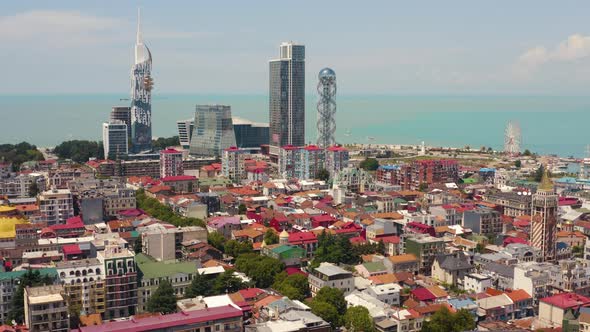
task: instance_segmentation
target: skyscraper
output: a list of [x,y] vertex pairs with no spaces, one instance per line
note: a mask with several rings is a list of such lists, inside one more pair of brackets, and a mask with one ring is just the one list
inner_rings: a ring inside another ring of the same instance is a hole
[[280,147],[287,145],[298,146],[303,146],[305,143],[305,46],[292,43],[293,42],[285,42],[280,45],[280,57],[270,61],[269,66],[270,71],[269,80],[270,150],[270,154],[274,156],[278,156]]
[[230,106],[224,105],[197,105],[196,107],[193,134],[191,136],[189,154],[197,156],[220,156],[223,150],[236,145],[235,133],[233,127]]
[[317,128],[318,132],[317,145],[323,148],[326,148],[335,144],[335,136],[336,124],[335,120],[336,106],[336,102],[335,98],[336,94],[336,76],[334,71],[329,68],[323,68],[318,75],[319,81],[317,88],[319,95],[319,100],[317,106],[318,113],[317,116]]
[[185,149],[188,149],[190,146],[190,142],[192,134],[194,127],[194,117],[193,119],[181,120],[177,121],[177,126],[179,138],[180,145]]
[[129,140],[131,140],[131,107],[129,106],[113,106],[110,115],[110,122],[120,121],[124,122],[127,126],[128,136]]
[[135,49],[135,62],[132,67],[131,76],[132,85],[131,98],[131,131],[132,153],[139,153],[151,151],[152,132],[151,123],[151,90],[153,85],[153,81],[151,77],[152,62],[152,58],[150,50],[143,42],[141,31],[140,13],[138,11],[138,22]]
[[105,159],[118,159],[127,156],[128,152],[128,135],[127,125],[123,121],[117,120],[113,120],[108,123],[103,123],[103,146]]
[[556,249],[556,232],[558,213],[557,215],[558,205],[558,195],[554,192],[553,185],[548,175],[546,170],[538,187],[537,191],[532,198],[532,209],[531,214],[532,218],[531,233],[531,245],[541,250],[541,253],[544,261],[551,261],[555,259]]

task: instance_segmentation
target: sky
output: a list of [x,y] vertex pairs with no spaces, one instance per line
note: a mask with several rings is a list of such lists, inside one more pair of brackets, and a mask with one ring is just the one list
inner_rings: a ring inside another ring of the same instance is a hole
[[318,74],[323,67],[331,67],[337,73],[339,94],[497,94],[588,95],[590,83],[590,1],[546,1],[542,0],[498,1],[391,1],[255,1],[119,1],[58,1],[11,1],[3,3],[0,18],[0,94],[54,94],[121,93],[130,89],[129,73],[132,64],[138,6],[142,11],[143,37],[153,56],[154,93],[178,94],[266,94],[268,90],[268,60],[277,57],[280,42],[292,40],[306,45],[306,91],[314,93]]

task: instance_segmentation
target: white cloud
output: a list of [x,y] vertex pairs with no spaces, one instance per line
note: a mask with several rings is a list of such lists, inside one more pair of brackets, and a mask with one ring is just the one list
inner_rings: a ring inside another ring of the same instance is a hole
[[552,49],[548,49],[543,46],[538,46],[530,49],[523,53],[518,59],[519,64],[529,69],[534,69],[541,65],[551,62],[568,62],[578,60],[590,56],[590,36],[586,36],[578,34],[575,34],[570,36]]

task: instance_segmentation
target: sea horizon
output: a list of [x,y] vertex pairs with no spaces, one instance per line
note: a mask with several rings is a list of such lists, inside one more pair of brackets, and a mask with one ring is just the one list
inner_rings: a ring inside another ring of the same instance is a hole
[[[587,130],[585,124],[590,121],[590,97],[581,95],[503,94],[349,94],[337,95],[336,138],[339,143],[405,144],[417,145],[424,141],[427,146],[443,146],[462,147],[468,145],[475,150],[485,145],[501,151],[503,144],[504,128],[509,121],[517,121],[522,129],[522,150],[527,149],[542,154],[583,157],[590,138],[584,137]],[[18,115],[0,124],[0,143],[14,143],[24,141],[43,147],[54,146],[63,141],[74,139],[101,140],[101,123],[107,121],[112,106],[129,104],[127,92],[113,93],[0,94],[0,112],[13,112]],[[180,93],[160,93],[153,96],[153,137],[166,137],[176,135],[176,121],[193,117],[194,105],[214,103],[225,104],[232,106],[232,115],[257,122],[268,122],[268,95],[263,93],[200,94]],[[306,96],[306,142],[315,143],[315,128],[317,95],[309,92]]]

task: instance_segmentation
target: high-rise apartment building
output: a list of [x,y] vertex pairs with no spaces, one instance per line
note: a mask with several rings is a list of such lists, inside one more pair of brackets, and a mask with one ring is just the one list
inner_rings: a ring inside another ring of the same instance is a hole
[[103,146],[105,159],[119,159],[128,155],[128,132],[127,125],[123,122],[119,120],[114,120],[108,123],[103,123]]
[[90,259],[61,261],[56,263],[56,269],[60,280],[64,288],[64,292],[69,306],[76,305],[88,314],[92,314],[96,313],[101,314],[105,311],[105,274],[104,267],[98,259],[94,258],[88,258]]
[[221,156],[223,150],[236,145],[236,141],[233,126],[230,106],[224,105],[197,105],[196,107],[193,134],[191,135],[189,151],[191,155],[200,156]]
[[186,120],[181,120],[177,121],[177,126],[179,138],[180,145],[185,149],[189,149],[190,146],[190,142],[192,134],[194,127],[194,119],[188,119]]
[[131,76],[132,87],[131,96],[131,131],[132,153],[150,152],[152,148],[151,102],[151,93],[153,82],[151,77],[152,63],[152,57],[149,48],[144,44],[141,31],[140,17],[138,12],[138,22],[135,49],[135,62],[132,67]]
[[245,158],[249,155],[246,150],[240,149],[236,147],[231,147],[224,150],[222,154],[222,174],[233,182],[236,183],[240,183],[245,177],[245,166],[244,162]]
[[97,258],[100,262],[105,272],[106,288],[105,298],[106,300],[105,311],[103,314],[103,319],[109,319],[125,317],[135,314],[138,300],[137,287],[137,274],[134,253],[127,249],[124,249],[115,244],[106,244],[104,251],[97,252]]
[[63,286],[59,285],[48,285],[50,286],[26,287],[24,291],[24,313],[26,325],[31,332],[44,331],[66,332],[69,331],[69,315]]
[[325,149],[325,161],[324,168],[330,173],[330,177],[334,177],[339,171],[347,167],[349,162],[349,152],[345,147],[333,145]]
[[297,147],[288,145],[280,148],[279,150],[278,159],[279,173],[283,178],[288,179],[294,178],[301,179],[312,179],[317,178],[319,171],[324,168],[324,150],[315,145],[311,145],[303,147]]
[[183,157],[182,152],[174,149],[168,148],[160,151],[160,178],[165,178],[165,177],[182,175],[184,174],[183,163]]
[[532,207],[531,212],[532,220],[530,242],[532,246],[540,249],[544,261],[550,261],[555,260],[556,248],[556,231],[558,214],[558,196],[554,191],[553,185],[546,170],[536,192],[532,197]]
[[73,201],[73,197],[71,191],[68,189],[52,189],[39,194],[39,207],[43,222],[47,222],[48,225],[63,224],[70,218],[74,216]]
[[112,122],[121,121],[127,125],[128,138],[131,139],[131,107],[129,106],[113,106],[110,115],[109,122]]
[[274,156],[278,156],[279,148],[286,145],[301,146],[305,145],[305,46],[289,42],[285,42],[280,45],[280,55],[278,59],[271,60],[269,64],[269,107],[270,129],[270,154]]

